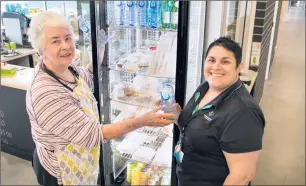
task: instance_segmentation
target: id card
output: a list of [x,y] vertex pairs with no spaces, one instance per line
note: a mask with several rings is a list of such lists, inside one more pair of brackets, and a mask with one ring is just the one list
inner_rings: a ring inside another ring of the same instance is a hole
[[182,142],[178,141],[177,145],[176,145],[174,153],[174,157],[176,158],[177,162],[182,163],[183,158],[184,154],[181,150],[181,143]]

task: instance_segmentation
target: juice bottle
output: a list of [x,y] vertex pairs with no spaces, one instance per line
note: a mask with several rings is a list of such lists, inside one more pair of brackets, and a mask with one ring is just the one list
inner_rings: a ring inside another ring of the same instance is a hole
[[139,162],[137,163],[137,167],[141,168],[139,169],[145,168],[145,163]]
[[140,168],[139,167],[135,167],[132,171],[132,176],[131,185],[139,185],[140,183]]
[[147,185],[148,183],[149,177],[149,173],[146,168],[143,168],[140,173],[140,185]]
[[131,183],[132,177],[132,171],[136,166],[136,162],[135,162],[131,160],[130,160],[127,165],[127,175],[126,179],[128,183]]

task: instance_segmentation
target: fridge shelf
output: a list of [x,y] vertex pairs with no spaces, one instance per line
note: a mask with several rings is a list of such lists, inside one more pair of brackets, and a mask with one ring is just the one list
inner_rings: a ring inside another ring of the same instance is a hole
[[140,26],[133,26],[117,25],[109,25],[109,28],[114,29],[136,29],[148,31],[163,32],[177,32],[177,29],[159,28],[144,27]]
[[170,77],[160,76],[150,75],[145,72],[144,73],[132,72],[122,70],[116,69],[112,67],[110,67],[109,70],[112,71],[126,73],[128,73],[134,76],[138,76],[136,75],[147,77],[151,77],[163,80],[175,80],[175,78],[174,77]]
[[[148,136],[145,141],[141,141],[141,143],[137,149],[133,149],[133,152],[121,152],[117,149],[118,145],[114,148],[117,148],[112,150],[117,152],[113,155],[118,155],[122,158],[126,159],[128,162],[128,160],[132,160],[139,161],[145,163],[151,163],[153,160],[156,154],[158,149],[162,146],[166,138],[168,137],[167,134],[162,131],[163,130],[157,129],[157,130],[152,127],[150,127],[151,129],[144,127],[144,129],[133,132],[135,134],[144,134]],[[153,153],[149,159],[144,160],[142,156],[141,158],[142,154],[139,158],[139,151],[137,155],[137,151],[144,148],[149,149],[150,149],[151,153],[152,151]],[[128,138],[129,134],[127,137]],[[123,139],[122,142],[123,144]]]
[[131,99],[121,100],[115,98],[111,96],[110,96],[112,101],[113,101],[127,105],[133,105],[131,106],[141,107],[145,108],[152,109],[157,106],[160,105],[160,101],[153,103],[155,102],[144,102],[136,101],[135,99]]

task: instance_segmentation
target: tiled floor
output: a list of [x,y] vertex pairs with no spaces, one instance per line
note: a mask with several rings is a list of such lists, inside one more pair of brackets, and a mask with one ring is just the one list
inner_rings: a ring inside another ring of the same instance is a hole
[[[261,102],[261,106],[265,114],[266,120],[266,126],[264,138],[264,146],[259,161],[256,179],[251,183],[254,185],[305,185],[305,13],[295,9],[291,11],[290,16],[285,22],[281,23],[277,48],[276,58],[272,68],[270,79],[266,81],[264,93]],[[1,185],[38,185],[30,163],[5,153],[1,153]]]
[[279,30],[279,35],[276,52],[275,61],[272,67],[270,78],[266,82],[263,96],[260,105],[264,112],[266,119],[266,125],[262,152],[259,160],[256,179],[251,183],[255,185],[305,185],[305,12],[296,8],[290,10],[290,17],[287,17],[286,21],[281,23]]

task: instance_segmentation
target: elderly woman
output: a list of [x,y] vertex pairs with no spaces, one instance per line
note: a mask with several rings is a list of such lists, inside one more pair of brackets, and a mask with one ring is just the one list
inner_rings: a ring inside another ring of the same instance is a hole
[[239,79],[239,74],[241,66],[242,49],[236,42],[228,38],[222,37],[211,43],[207,50],[204,69],[204,74],[206,81],[198,87],[194,94],[179,116],[178,125],[181,133],[179,141],[175,151],[175,156],[178,162],[177,169],[177,174],[180,185],[247,185],[254,178],[256,171],[256,163],[262,147],[262,139],[264,130],[265,122],[264,116],[259,106]]
[[37,65],[36,74],[26,96],[27,108],[31,124],[32,136],[36,146],[33,156],[33,167],[40,185],[96,185],[99,171],[99,161],[100,145],[105,140],[114,139],[143,126],[164,126],[176,122],[169,119],[176,116],[173,114],[159,114],[159,107],[139,117],[121,122],[108,125],[101,125],[99,120],[96,101],[91,91],[92,83],[92,71],[91,67],[88,68],[78,67],[72,64],[75,54],[75,42],[72,28],[68,21],[61,15],[51,12],[46,11],[32,18],[28,33],[30,42],[35,50],[40,54],[42,61]]

